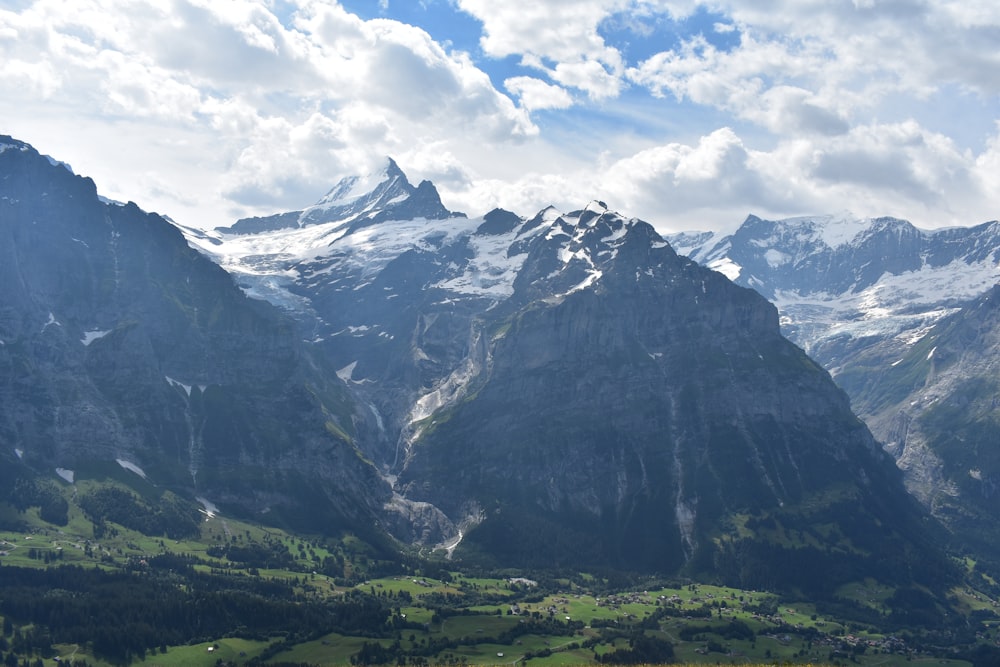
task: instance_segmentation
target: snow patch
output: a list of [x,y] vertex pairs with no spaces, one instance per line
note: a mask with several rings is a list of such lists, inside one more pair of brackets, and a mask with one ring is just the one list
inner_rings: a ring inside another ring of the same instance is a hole
[[75,477],[75,474],[73,470],[62,468],[56,468],[55,470],[56,474],[67,482],[73,485]]
[[83,345],[88,346],[94,341],[104,337],[111,333],[111,330],[94,330],[85,332],[81,341]]
[[818,217],[814,219],[818,225],[821,238],[829,247],[834,248],[850,243],[858,234],[869,228],[871,222],[871,218],[857,218],[847,210],[838,214]]
[[735,281],[741,273],[742,267],[728,257],[724,257],[713,261],[708,264],[708,268],[723,274],[731,281]]
[[354,361],[337,371],[336,374],[338,378],[345,382],[349,382],[353,381],[353,373],[358,361]]
[[42,327],[41,332],[43,332],[50,326],[62,326],[61,322],[57,321],[53,313],[50,310],[48,320]]
[[[468,243],[474,254],[460,273],[437,283],[433,286],[466,295],[491,297],[498,300],[507,298],[513,294],[513,283],[527,256],[526,252],[510,254],[510,249],[522,227],[517,227],[509,233],[497,235],[472,235],[468,237]],[[522,238],[529,238],[531,233],[541,233],[540,227]]]
[[15,448],[14,451],[18,459],[23,459],[24,451],[21,449]]
[[206,516],[206,520],[216,517],[220,512],[216,505],[203,497],[199,496],[195,499],[204,507],[200,511]]
[[147,479],[146,473],[137,465],[126,460],[118,458],[116,461],[123,469],[130,471],[144,479]]
[[781,266],[790,262],[792,258],[787,254],[772,248],[766,251],[764,255],[765,260],[771,268],[776,268]]
[[168,376],[164,376],[165,380],[173,387],[178,387],[182,389],[189,398],[192,390],[192,385],[186,384],[176,380]]
[[931,360],[932,359],[937,348],[935,345],[929,352],[926,358],[927,360]]

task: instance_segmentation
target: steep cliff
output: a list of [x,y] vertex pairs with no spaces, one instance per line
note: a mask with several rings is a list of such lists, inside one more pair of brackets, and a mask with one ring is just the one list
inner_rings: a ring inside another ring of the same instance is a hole
[[[408,460],[398,480],[408,497],[430,501],[454,518],[476,525],[461,546],[503,560],[536,564],[581,562],[666,571],[682,568],[724,571],[748,584],[788,578],[772,568],[791,554],[807,572],[806,559],[822,562],[833,554],[860,557],[886,539],[900,548],[899,558],[915,561],[922,515],[903,489],[899,473],[849,407],[847,399],[823,370],[779,334],[777,311],[761,297],[678,255],[645,223],[627,220],[594,205],[554,220],[546,233],[535,235],[509,300],[481,317],[482,341],[472,375],[461,395],[415,424]],[[784,541],[758,527],[763,522],[793,531],[829,522],[823,538]],[[763,554],[783,553],[770,566]],[[739,566],[733,549],[746,555]],[[877,526],[896,526],[885,534]]]
[[[352,399],[325,362],[302,344],[292,322],[268,304],[245,297],[226,272],[189,247],[180,232],[166,220],[132,205],[102,201],[92,182],[7,136],[0,138],[0,414],[0,455],[48,472],[94,467],[99,462],[117,462],[157,483],[209,498],[218,505],[259,516],[271,512],[279,520],[320,523],[329,530],[371,525],[392,492],[360,454],[356,442],[358,415]],[[323,519],[302,509],[324,507]]]

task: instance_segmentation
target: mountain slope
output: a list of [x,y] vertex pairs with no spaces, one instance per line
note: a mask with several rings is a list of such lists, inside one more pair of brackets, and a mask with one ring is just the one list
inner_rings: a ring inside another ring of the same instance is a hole
[[995,519],[1000,508],[1000,451],[995,440],[1000,426],[1000,306],[1000,286],[996,286],[973,303],[938,323],[908,354],[870,375],[858,391],[856,402],[869,416],[868,421],[907,474],[910,488],[961,538],[961,542],[995,558],[1000,551],[1000,534]]
[[[529,219],[499,209],[479,218],[422,216],[401,219],[371,207],[360,225],[355,211],[308,225],[285,224],[249,234],[221,228],[209,234],[188,233],[189,240],[230,271],[245,291],[283,306],[378,423],[360,445],[406,499],[438,508],[463,530],[455,554],[502,564],[609,566],[668,572],[684,569],[714,572],[749,585],[776,584],[831,591],[850,577],[871,575],[893,581],[941,564],[928,542],[922,514],[903,488],[899,473],[855,416],[829,376],[780,335],[776,310],[762,298],[679,256],[645,223],[620,217],[599,201],[566,215],[549,207]],[[353,184],[364,181],[380,192],[393,175],[377,174],[337,185],[362,201]],[[815,573],[839,561],[835,576]],[[875,561],[870,554],[892,552],[894,559]]]
[[[332,530],[370,526],[391,498],[391,490],[357,452],[357,424],[371,417],[356,411],[353,400],[322,359],[298,342],[293,323],[268,304],[245,297],[225,272],[189,247],[174,225],[131,204],[120,205],[100,200],[92,181],[77,176],[18,141],[0,137],[0,382],[0,458],[20,461],[46,474],[72,480],[72,470],[114,461],[157,484],[205,497],[225,508]],[[305,507],[324,508],[323,516],[302,512]]]
[[724,238],[688,233],[674,238],[692,256],[768,296],[781,310],[783,331],[829,369],[850,396],[855,409],[904,470],[908,489],[952,529],[958,544],[971,545],[994,558],[1000,553],[1000,534],[993,528],[992,455],[982,439],[995,430],[996,418],[991,406],[1000,351],[994,339],[997,322],[990,314],[996,298],[995,285],[1000,276],[1000,223],[926,231],[892,218],[861,220],[834,216],[767,221],[751,216],[735,234]]

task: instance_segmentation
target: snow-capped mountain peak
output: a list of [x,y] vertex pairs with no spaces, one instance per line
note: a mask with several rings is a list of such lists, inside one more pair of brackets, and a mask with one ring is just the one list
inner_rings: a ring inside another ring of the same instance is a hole
[[364,175],[354,175],[343,178],[325,195],[317,203],[313,208],[355,205],[360,199],[367,205],[375,206],[398,197],[408,197],[412,187],[395,161],[391,158],[387,158],[381,168]]
[[414,188],[393,159],[387,157],[383,166],[367,174],[344,177],[314,205],[303,210],[262,217],[245,218],[226,228],[218,228],[220,232],[232,234],[252,234],[290,228],[299,228],[330,223],[349,224],[356,228],[383,221],[420,218],[441,219],[463,215],[449,211],[444,207],[434,186],[426,180]]

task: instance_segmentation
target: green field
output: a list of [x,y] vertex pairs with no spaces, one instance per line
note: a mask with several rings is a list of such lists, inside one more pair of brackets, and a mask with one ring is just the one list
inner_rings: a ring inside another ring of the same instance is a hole
[[[871,579],[852,583],[837,591],[842,609],[861,609],[858,619],[842,618],[809,600],[690,581],[642,583],[611,589],[600,576],[585,573],[549,578],[537,572],[463,572],[458,562],[447,569],[407,556],[398,562],[389,561],[353,534],[329,538],[301,535],[224,516],[202,516],[195,533],[176,539],[147,535],[112,521],[99,526],[72,501],[64,527],[43,522],[36,507],[19,512],[0,506],[6,525],[21,524],[18,530],[0,530],[0,567],[43,573],[68,564],[98,569],[110,576],[123,571],[150,581],[174,581],[172,591],[195,596],[204,585],[239,602],[245,588],[263,600],[281,590],[294,607],[330,615],[329,627],[313,619],[301,628],[291,624],[270,635],[236,623],[229,632],[188,642],[151,646],[128,658],[135,665],[240,665],[255,661],[348,666],[366,650],[392,664],[502,665],[529,664],[541,667],[595,664],[599,656],[626,652],[639,637],[671,646],[677,662],[692,664],[970,665],[945,654],[929,655],[868,621],[888,615],[895,590]],[[952,608],[975,619],[986,641],[1000,624],[995,597],[968,582],[949,592]],[[100,667],[110,664],[89,640],[51,645],[48,651],[22,648],[20,656],[47,666],[79,659]],[[341,604],[364,604],[379,611],[380,624],[355,633],[332,627],[351,620],[335,613]],[[67,499],[106,483],[154,498],[159,491],[126,475],[108,483],[79,478],[75,488],[63,484]],[[36,630],[29,620],[11,617],[12,631],[24,634]],[[12,649],[13,633],[0,642],[0,651]],[[167,569],[154,569],[157,559],[170,558]],[[395,569],[396,573],[373,576],[374,568]],[[971,583],[975,563],[966,563]],[[996,584],[980,579],[986,588]]]

